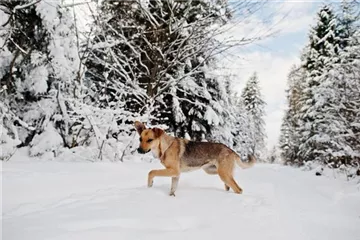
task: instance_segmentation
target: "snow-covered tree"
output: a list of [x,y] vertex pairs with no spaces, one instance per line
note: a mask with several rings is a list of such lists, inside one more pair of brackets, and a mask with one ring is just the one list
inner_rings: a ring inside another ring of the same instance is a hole
[[279,143],[279,147],[281,151],[281,157],[284,162],[285,163],[289,162],[294,159],[294,155],[296,151],[294,148],[295,146],[293,143],[293,136],[294,132],[293,131],[293,127],[291,123],[291,120],[290,109],[286,109],[284,115],[282,119],[282,123],[280,129]]
[[337,26],[340,38],[340,47],[341,49],[345,49],[349,44],[349,43],[360,26],[360,5],[358,1],[356,0],[342,0],[341,5],[341,7],[337,19],[338,17],[338,26]]
[[280,150],[281,150],[280,154],[282,158],[285,163],[299,164],[298,159],[299,143],[299,135],[298,130],[299,128],[298,115],[301,108],[300,101],[299,102],[304,86],[305,82],[305,72],[303,67],[294,65],[291,69],[289,74],[287,83],[288,87],[286,91],[287,103],[287,108],[284,115],[280,131],[279,146]]
[[266,136],[265,129],[265,123],[264,119],[265,113],[264,109],[265,105],[265,101],[262,99],[262,95],[260,89],[257,73],[255,72],[249,79],[246,84],[245,88],[244,88],[241,96],[246,110],[250,116],[250,125],[252,130],[253,128],[252,134],[253,144],[251,148],[252,152],[254,153],[257,158],[262,159],[265,148],[265,140]]
[[[309,36],[309,43],[307,47],[306,59],[303,64],[306,71],[306,81],[300,100],[301,109],[298,115],[299,123],[300,143],[299,154],[301,157],[301,161],[318,160],[324,162],[327,157],[328,151],[332,148],[334,143],[331,143],[333,134],[325,130],[332,124],[338,123],[333,117],[335,115],[326,113],[331,110],[330,102],[334,96],[334,92],[329,81],[324,78],[324,74],[332,69],[333,64],[338,61],[337,55],[339,51],[338,44],[338,39],[336,25],[336,18],[334,13],[330,6],[324,5],[320,10],[318,14],[317,23],[311,28]],[[338,129],[341,126],[330,126]],[[331,144],[328,146],[324,145]]]
[[234,103],[234,117],[233,128],[232,132],[234,137],[233,140],[233,149],[237,151],[243,158],[243,159],[247,159],[248,154],[253,154],[253,150],[256,143],[256,138],[254,138],[255,130],[252,116],[246,109],[243,99],[239,98]]
[[356,63],[359,55],[357,53],[358,43],[355,36],[357,30],[355,17],[350,15],[348,5],[344,3],[342,12],[338,18],[330,6],[325,5],[319,10],[316,24],[311,28],[309,36],[309,43],[304,49],[301,66],[293,74],[293,69],[289,79],[292,75],[296,81],[289,82],[288,103],[288,109],[285,114],[280,141],[280,147],[282,151],[282,158],[293,163],[301,164],[307,161],[318,161],[322,163],[330,163],[338,167],[342,162],[347,164],[358,157],[358,144],[356,132],[356,117],[358,113],[359,105],[357,105],[359,97],[358,84],[359,77]]
[[222,49],[223,45],[214,39],[217,29],[214,24],[223,24],[228,17],[227,3],[223,1],[170,1],[166,2],[156,1],[125,1],[121,2],[113,1],[104,1],[101,6],[101,16],[97,21],[97,29],[91,40],[91,53],[86,64],[91,81],[94,101],[98,101],[104,106],[116,106],[116,102],[123,101],[129,111],[147,115],[149,124],[164,124],[178,136],[188,135],[195,139],[204,139],[213,127],[220,121],[221,109],[217,102],[221,99],[218,95],[221,85],[216,78],[206,76],[206,69],[212,66],[211,60],[214,55]]
[[247,159],[248,154],[252,153],[252,148],[254,144],[253,133],[253,129],[251,123],[251,118],[246,110],[241,97],[237,95],[234,91],[230,89],[230,85],[228,85],[227,90],[229,99],[227,100],[227,104],[223,111],[222,118],[222,122],[217,125],[212,131],[212,135],[211,140],[224,143],[238,153],[245,159]]
[[[131,122],[134,115],[125,110],[124,103],[119,101],[112,109],[100,109],[100,105],[95,104],[90,100],[93,96],[91,90],[93,83],[88,74],[82,75],[86,70],[81,62],[89,55],[87,49],[89,45],[88,39],[81,39],[72,7],[61,0],[55,1],[42,0],[38,1],[22,0],[1,2],[1,23],[4,27],[0,33],[0,43],[2,44],[0,73],[1,89],[1,112],[5,114],[0,123],[2,130],[15,141],[3,140],[8,144],[13,142],[17,146],[29,146],[29,155],[34,156],[41,156],[52,157],[64,151],[63,147],[73,148],[85,145],[90,146],[95,146],[93,157],[101,159],[108,146],[116,151],[109,151],[110,155],[116,152],[117,156],[106,156],[112,159],[120,159],[127,147],[132,126],[125,123],[125,119]],[[83,51],[80,52],[80,42],[85,40]]]
[[347,148],[343,150],[342,154],[337,158],[342,162],[360,161],[360,143],[359,139],[360,129],[359,124],[360,120],[359,116],[360,102],[360,48],[360,5],[355,1],[343,1],[341,10],[339,16],[339,29],[342,46],[341,44],[342,50],[340,53],[340,63],[335,64],[333,74],[329,75],[329,76],[333,81],[339,95],[338,98],[338,102],[337,113],[346,129],[339,138],[346,143]]
[[271,148],[271,152],[269,153],[268,154],[267,158],[267,162],[272,163],[276,163],[274,162],[278,161],[278,154],[276,146],[274,146]]
[[[5,58],[1,67],[1,76],[2,98],[8,108],[18,119],[13,118],[13,125],[20,127],[18,136],[23,145],[29,145],[36,134],[40,134],[48,129],[48,124],[62,131],[68,131],[68,118],[63,99],[63,95],[72,96],[76,89],[77,74],[80,64],[73,20],[69,10],[61,6],[61,1],[53,1],[49,2],[45,0],[39,1],[22,0],[1,2],[2,16],[6,20],[3,25],[5,27],[0,36],[4,50],[2,54]],[[19,124],[20,121],[28,124]]]
[[318,83],[316,77],[320,76],[324,71],[328,70],[329,65],[330,61],[336,61],[335,55],[339,52],[339,32],[337,28],[337,21],[336,16],[330,5],[322,6],[317,15],[316,24],[310,29],[309,38],[309,42],[307,46],[307,53],[304,53],[306,58],[303,63],[305,68],[312,79],[309,79],[310,86],[316,86]]
[[354,1],[343,1],[340,13],[336,15],[330,7],[326,5],[321,8],[318,14],[317,22],[310,31],[309,44],[305,47],[301,56],[302,64],[298,67],[293,67],[289,75],[287,95],[288,106],[283,119],[279,144],[281,151],[281,155],[285,163],[302,164],[307,161],[316,161],[338,167],[342,164],[351,164],[359,159],[358,123],[359,96],[359,67],[358,62],[359,56],[359,42],[356,36],[358,29],[358,10]]

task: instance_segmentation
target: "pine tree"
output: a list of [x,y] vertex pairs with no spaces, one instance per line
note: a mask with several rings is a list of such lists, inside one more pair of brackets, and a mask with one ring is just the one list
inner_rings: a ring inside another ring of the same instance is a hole
[[341,5],[340,12],[338,15],[338,30],[340,38],[340,47],[341,49],[345,49],[349,44],[352,38],[360,26],[359,24],[360,14],[360,10],[359,3],[355,0],[342,0]]
[[286,92],[287,102],[288,107],[285,112],[282,123],[281,127],[281,131],[279,141],[279,145],[281,152],[281,157],[285,163],[298,164],[299,138],[298,130],[300,126],[299,125],[298,118],[301,107],[300,103],[300,99],[304,86],[305,76],[305,72],[303,67],[294,65],[291,70],[288,76],[288,83],[287,81],[288,88]]
[[293,148],[293,144],[292,139],[293,141],[292,134],[293,134],[290,116],[289,112],[291,112],[287,108],[283,117],[282,122],[280,129],[279,143],[279,147],[281,151],[280,155],[285,164],[289,163],[290,161],[292,164],[293,157],[293,153],[294,155],[295,151]]
[[305,58],[304,66],[308,73],[310,78],[309,83],[310,87],[318,84],[318,83],[315,77],[321,76],[324,71],[328,70],[330,60],[337,60],[333,58],[339,51],[339,32],[337,28],[337,20],[335,15],[332,9],[329,5],[324,5],[319,11],[317,15],[317,22],[315,26],[310,29],[309,39],[309,43],[307,47],[306,60]]
[[359,127],[358,123],[360,95],[359,90],[359,39],[355,36],[358,29],[358,14],[355,14],[354,1],[343,1],[341,13],[337,17],[329,6],[325,5],[319,11],[316,25],[310,30],[309,43],[305,48],[301,57],[302,65],[298,68],[293,68],[289,76],[287,97],[288,101],[288,108],[285,113],[282,125],[280,139],[280,146],[282,158],[287,162],[298,164],[314,160],[337,167],[341,164],[348,164],[359,159],[359,143],[358,139]]
[[347,148],[343,150],[343,154],[338,159],[342,162],[348,163],[352,161],[360,161],[360,143],[359,139],[360,129],[359,125],[357,124],[360,120],[359,116],[360,102],[360,63],[359,65],[360,57],[360,8],[356,1],[343,1],[341,11],[339,15],[339,30],[342,42],[340,56],[341,61],[333,67],[337,70],[331,72],[332,74],[328,76],[333,80],[335,86],[337,86],[339,94],[339,105],[337,113],[341,119],[346,128],[340,137],[347,147]]
[[301,109],[298,115],[299,122],[300,142],[299,154],[301,157],[301,161],[318,160],[324,163],[327,156],[326,152],[330,149],[332,144],[326,146],[333,134],[325,132],[325,130],[332,119],[327,118],[334,116],[327,114],[328,107],[332,92],[328,81],[324,79],[323,74],[327,71],[331,70],[332,64],[337,61],[336,55],[338,52],[338,42],[336,26],[336,20],[335,15],[330,7],[325,5],[319,11],[316,25],[310,31],[309,40],[304,67],[306,71],[306,82],[300,99]]
[[355,144],[348,140],[350,135],[355,140],[351,126],[349,116],[355,116],[354,112],[349,110],[349,102],[353,102],[352,100],[354,95],[351,93],[354,85],[350,88],[349,82],[357,82],[350,79],[344,72],[344,62],[352,58],[349,53],[347,58],[344,55],[349,44],[350,35],[352,31],[348,13],[343,15],[347,18],[337,21],[333,12],[328,6],[324,6],[320,11],[318,15],[318,23],[311,31],[308,57],[305,62],[304,66],[307,71],[306,87],[304,89],[301,100],[302,107],[299,115],[300,125],[299,130],[301,134],[300,141],[300,149],[299,153],[303,161],[315,160],[324,163],[331,163],[337,167],[342,163],[348,163],[355,154],[354,149]]
[[276,162],[278,158],[277,149],[274,145],[271,149],[271,151],[268,155],[267,160],[267,162],[272,163]]
[[250,116],[251,120],[250,122],[253,130],[253,137],[252,135],[253,140],[252,153],[254,153],[256,157],[260,159],[263,157],[263,153],[265,148],[265,138],[266,138],[264,117],[265,113],[264,111],[265,103],[261,95],[260,88],[256,71],[249,79],[246,84],[245,88],[244,88],[241,96],[243,100],[244,104],[246,110]]

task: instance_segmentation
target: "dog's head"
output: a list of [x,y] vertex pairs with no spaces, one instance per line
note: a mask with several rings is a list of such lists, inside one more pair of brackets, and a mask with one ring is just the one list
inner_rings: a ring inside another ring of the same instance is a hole
[[139,153],[143,154],[147,153],[158,146],[160,142],[160,139],[161,135],[165,132],[161,129],[159,128],[146,128],[146,126],[142,123],[138,121],[135,122],[135,127],[140,137],[139,139],[140,143],[138,150]]

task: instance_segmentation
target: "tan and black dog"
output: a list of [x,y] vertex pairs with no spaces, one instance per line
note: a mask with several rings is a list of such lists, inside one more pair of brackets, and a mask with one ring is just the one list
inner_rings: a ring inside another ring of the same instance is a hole
[[227,191],[231,188],[235,193],[240,194],[242,190],[235,181],[233,177],[233,171],[235,166],[235,162],[242,168],[250,168],[256,161],[254,156],[249,156],[249,163],[242,162],[239,155],[225,145],[220,143],[204,142],[195,142],[180,138],[173,137],[165,133],[165,131],[159,128],[147,128],[143,123],[136,121],[135,127],[140,137],[140,145],[137,152],[144,154],[152,151],[160,160],[165,169],[153,170],[148,173],[148,187],[152,187],[154,177],[163,176],[172,178],[172,182],[171,186],[170,195],[175,197],[175,193],[181,172],[185,172],[202,168],[206,173],[214,175],[217,173],[225,184],[225,190]]

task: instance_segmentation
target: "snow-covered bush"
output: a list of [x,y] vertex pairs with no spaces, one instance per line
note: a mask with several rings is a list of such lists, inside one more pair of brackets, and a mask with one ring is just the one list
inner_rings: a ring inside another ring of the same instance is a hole
[[49,122],[45,127],[42,133],[35,135],[30,144],[30,156],[33,157],[40,156],[44,154],[45,153],[52,152],[55,156],[57,155],[59,150],[63,145],[63,141],[60,135],[53,125]]
[[0,123],[0,161],[5,161],[9,159],[14,153],[16,151],[17,145],[21,144],[20,140],[16,139],[12,137],[11,136],[8,131],[2,123]]
[[135,120],[140,119],[137,115],[124,110],[124,106],[120,104],[114,109],[106,108],[101,108],[82,103],[75,99],[67,99],[68,106],[69,122],[70,123],[69,134],[64,138],[69,148],[82,146],[86,146],[93,149],[94,152],[98,152],[95,160],[100,160],[107,159],[111,161],[122,161],[125,156],[134,150],[133,148],[135,145],[132,141],[134,140],[135,132],[134,126],[132,124]]
[[[7,105],[7,101],[3,101],[5,102],[0,102],[0,160],[7,161],[15,152],[17,147],[21,142],[19,138],[19,132],[14,124],[15,120],[19,124],[23,125],[24,127],[28,127],[26,123],[21,121],[20,119],[16,117],[14,113],[10,111]],[[1,95],[4,92],[0,92]]]
[[330,164],[324,164],[317,161],[307,161],[307,162],[303,164],[300,168],[301,170],[306,171],[312,172],[314,175],[319,176],[323,176],[333,178],[338,178],[347,181],[360,181],[360,166],[355,162],[352,163],[354,164],[346,164],[348,165],[342,164],[338,167],[334,167],[332,163]]

